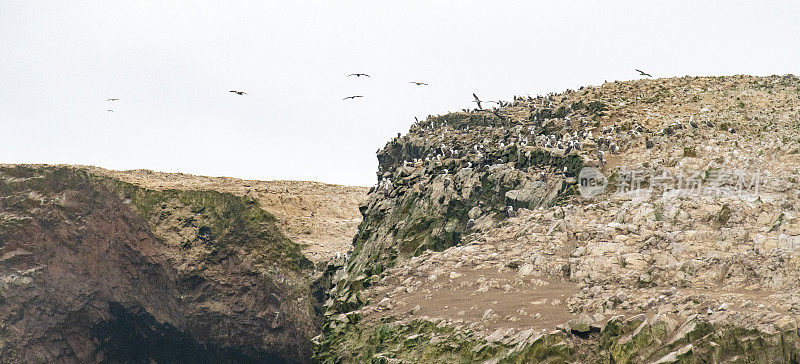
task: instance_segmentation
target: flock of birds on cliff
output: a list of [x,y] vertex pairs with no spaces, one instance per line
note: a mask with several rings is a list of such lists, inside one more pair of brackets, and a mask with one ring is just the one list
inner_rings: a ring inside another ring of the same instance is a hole
[[[527,145],[550,150],[564,156],[574,151],[591,151],[601,169],[607,163],[606,154],[618,154],[636,138],[644,137],[646,149],[654,147],[655,143],[651,138],[672,135],[682,129],[697,129],[702,126],[690,115],[687,120],[677,120],[659,130],[649,131],[637,122],[600,126],[589,116],[570,112],[562,117],[537,117],[537,111],[545,109],[552,110],[565,101],[566,97],[559,101],[555,93],[543,96],[531,97],[516,97],[510,102],[481,100],[477,95],[473,94],[477,109],[462,111],[467,114],[480,113],[487,115],[491,113],[501,120],[509,120],[509,115],[503,114],[504,110],[495,107],[490,110],[483,110],[483,104],[491,102],[501,107],[521,107],[529,112],[530,116],[511,126],[478,133],[468,123],[450,122],[445,119],[431,119],[421,122],[417,117],[410,134],[401,138],[400,134],[389,143],[396,143],[403,139],[402,144],[410,143],[409,138],[425,138],[412,142],[414,146],[394,149],[403,151],[398,163],[387,163],[388,169],[379,171],[378,183],[373,189],[388,194],[395,188],[393,175],[401,169],[424,168],[446,176],[459,171],[448,170],[446,165],[456,165],[458,169],[486,168],[496,164],[505,164],[508,148],[524,149]],[[550,170],[550,172],[570,177],[567,167],[562,170]],[[540,180],[546,180],[547,171],[538,171]],[[702,124],[713,129],[714,124],[709,120],[704,120]],[[735,133],[735,129],[729,127],[728,132]],[[492,129],[494,125],[490,124],[484,128]],[[651,76],[637,69],[644,76]],[[448,158],[458,163],[447,162]],[[573,92],[567,89],[566,95]]]

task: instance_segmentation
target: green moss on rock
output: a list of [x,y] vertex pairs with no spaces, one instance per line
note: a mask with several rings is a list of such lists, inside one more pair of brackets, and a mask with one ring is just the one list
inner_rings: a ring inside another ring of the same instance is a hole
[[[144,220],[157,224],[166,206],[175,205],[189,207],[191,214],[203,218],[207,225],[198,226],[198,237],[203,243],[211,245],[213,249],[229,249],[240,247],[250,250],[257,250],[271,261],[296,269],[311,269],[313,264],[301,253],[301,247],[284,236],[278,229],[276,218],[259,207],[252,198],[214,191],[180,190],[173,189],[160,191],[146,189],[129,183],[114,180],[112,181]],[[184,219],[185,224],[194,224],[194,217]]]

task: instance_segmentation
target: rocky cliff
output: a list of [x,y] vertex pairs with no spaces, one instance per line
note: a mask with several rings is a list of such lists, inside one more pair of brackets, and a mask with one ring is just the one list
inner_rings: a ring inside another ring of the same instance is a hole
[[[312,350],[311,338],[317,334],[321,323],[321,301],[327,286],[324,262],[350,241],[358,221],[356,206],[363,189],[301,182],[259,182],[165,174],[146,171],[116,172],[88,167],[7,165],[0,167],[0,362],[310,362]],[[313,244],[330,243],[326,250]]]
[[797,166],[800,161],[800,79],[790,76],[690,77],[608,83],[536,97],[517,97],[494,108],[434,116],[415,124],[408,133],[391,141],[378,154],[378,179],[361,208],[364,217],[355,240],[353,253],[333,276],[333,286],[326,301],[323,334],[316,338],[315,359],[321,362],[795,362],[800,360],[797,314],[800,304],[797,248],[800,237]]
[[491,363],[564,362],[633,363],[764,362],[800,362],[798,247],[799,243],[800,79],[789,76],[688,77],[608,83],[534,97],[516,97],[493,108],[428,117],[378,151],[377,184],[370,189],[288,181],[263,182],[140,171],[116,172],[91,167],[0,165],[0,362],[486,362]]

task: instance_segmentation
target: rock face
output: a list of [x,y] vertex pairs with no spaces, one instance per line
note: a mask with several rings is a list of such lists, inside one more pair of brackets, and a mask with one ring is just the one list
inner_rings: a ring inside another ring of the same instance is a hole
[[[532,98],[516,98],[498,109],[447,114],[416,123],[407,135],[392,140],[379,154],[378,185],[370,191],[352,255],[332,277],[333,285],[325,305],[325,321],[314,356],[320,362],[707,362],[793,362],[799,360],[797,255],[800,146],[800,80],[795,76],[735,77],[691,77],[611,83]],[[607,179],[598,194],[583,196],[579,193],[589,182],[580,178],[583,167],[591,167]]]
[[[476,220],[476,229],[490,226],[507,216],[508,208],[533,208],[553,205],[560,198],[575,193],[564,177],[577,175],[583,164],[583,157],[509,142],[503,140],[517,140],[517,135],[528,132],[523,126],[512,126],[493,115],[459,114],[433,118],[415,127],[417,131],[391,141],[378,155],[379,162],[378,185],[372,189],[367,202],[361,208],[367,218],[361,226],[355,240],[353,256],[348,270],[369,275],[378,274],[392,266],[397,258],[407,258],[427,250],[441,250],[462,243],[464,236],[475,230],[466,228],[470,219]],[[441,137],[431,136],[439,131],[443,133]]]
[[113,172],[87,168],[28,166],[2,166],[0,174],[0,362],[77,362],[309,362],[312,351],[311,338],[318,333],[325,279],[304,254],[301,246],[286,237],[275,217],[260,207],[260,201],[248,195],[184,187],[179,189],[142,187],[110,176]]
[[351,249],[353,237],[361,220],[361,215],[357,207],[366,199],[367,188],[356,186],[344,186],[304,181],[264,181],[244,180],[226,177],[208,177],[185,174],[165,173],[146,170],[114,171],[93,167],[81,167],[95,173],[130,183],[145,188],[159,191],[167,189],[188,190],[206,190],[229,193],[255,199],[261,208],[273,215],[279,222],[278,227],[284,235],[302,246],[304,255],[315,263],[324,266],[327,262]]

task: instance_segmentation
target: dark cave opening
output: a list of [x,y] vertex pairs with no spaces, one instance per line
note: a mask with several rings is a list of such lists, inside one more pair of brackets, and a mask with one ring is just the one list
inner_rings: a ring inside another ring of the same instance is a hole
[[98,341],[97,357],[106,363],[289,363],[292,361],[273,353],[216,346],[199,342],[190,335],[167,323],[160,323],[146,311],[141,309],[126,309],[121,303],[109,302],[109,309],[111,319],[92,328],[92,337]]

